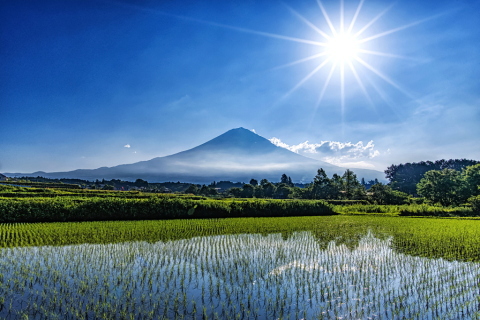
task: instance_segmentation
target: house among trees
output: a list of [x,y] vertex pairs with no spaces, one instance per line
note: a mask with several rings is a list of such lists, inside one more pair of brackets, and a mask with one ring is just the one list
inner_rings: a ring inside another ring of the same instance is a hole
[[6,181],[7,179],[8,178],[4,175],[0,173],[0,181]]

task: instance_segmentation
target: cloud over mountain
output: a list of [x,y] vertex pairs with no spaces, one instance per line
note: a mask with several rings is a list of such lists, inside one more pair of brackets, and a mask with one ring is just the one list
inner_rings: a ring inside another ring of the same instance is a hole
[[[252,178],[261,179],[265,178],[271,181],[278,181],[283,173],[290,175],[293,181],[307,183],[311,182],[318,169],[322,168],[330,175],[344,173],[345,169],[329,163],[303,156],[286,148],[281,148],[270,141],[249,130],[242,128],[237,128],[228,131],[194,148],[171,155],[134,163],[88,170],[76,170],[68,172],[37,172],[29,175],[59,178],[64,177],[88,179],[120,179],[133,181],[139,177],[151,182],[176,181],[203,183],[222,180],[239,181],[248,181]],[[353,146],[333,144],[331,148],[341,150],[347,155],[354,154],[354,150],[369,149],[373,148],[373,144],[364,145],[360,143]],[[378,171],[361,169],[356,169],[357,176],[367,179],[383,179],[383,173]],[[316,151],[321,149],[325,144],[314,146],[305,142],[303,149]],[[30,174],[11,174],[21,176]],[[279,139],[276,143],[283,144]]]

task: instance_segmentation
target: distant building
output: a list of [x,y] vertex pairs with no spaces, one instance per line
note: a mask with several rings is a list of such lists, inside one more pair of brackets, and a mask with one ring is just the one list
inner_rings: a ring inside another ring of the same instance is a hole
[[0,173],[0,181],[6,181],[7,179],[8,178],[4,175]]

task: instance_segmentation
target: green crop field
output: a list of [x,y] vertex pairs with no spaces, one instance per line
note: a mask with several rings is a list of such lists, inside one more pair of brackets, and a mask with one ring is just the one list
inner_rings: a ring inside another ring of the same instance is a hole
[[288,319],[405,319],[478,319],[480,276],[480,220],[419,218],[354,215],[337,216],[166,220],[0,224],[0,318],[51,319]]
[[185,195],[146,194],[139,192],[121,192],[9,187],[0,192],[0,318],[17,319],[479,319],[480,265],[480,220],[470,207],[445,208],[422,205],[400,205],[394,206],[352,203],[329,203],[319,200],[219,199]]

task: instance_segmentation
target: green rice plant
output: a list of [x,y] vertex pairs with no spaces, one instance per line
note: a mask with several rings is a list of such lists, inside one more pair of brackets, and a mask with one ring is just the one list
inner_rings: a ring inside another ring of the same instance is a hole
[[474,319],[478,313],[478,281],[480,277],[480,263],[451,261],[406,255],[393,250],[392,238],[379,239],[367,231],[352,248],[333,240],[326,243],[311,232],[295,232],[286,238],[280,234],[239,234],[196,237],[174,241],[149,243],[144,241],[103,244],[89,244],[55,247],[51,246],[6,248],[0,250],[0,275],[1,318],[48,318],[77,319],[81,318],[192,319],[268,319],[272,318],[293,319],[341,318],[418,319]]
[[416,205],[402,206],[400,210],[400,215],[405,216],[429,216],[452,217],[458,217],[479,216],[480,214],[474,210],[470,207],[442,207],[427,205]]
[[451,219],[395,217],[364,215],[336,215],[326,216],[278,217],[274,218],[261,217],[253,218],[202,219],[149,220],[46,223],[0,223],[0,247],[59,245],[70,245],[86,243],[99,244],[133,241],[171,241],[200,236],[239,234],[260,234],[281,233],[285,239],[297,231],[310,231],[324,243],[334,240],[351,248],[355,247],[361,237],[369,231],[381,238],[393,237],[392,246],[399,252],[420,256],[465,261],[480,261],[480,219]]

